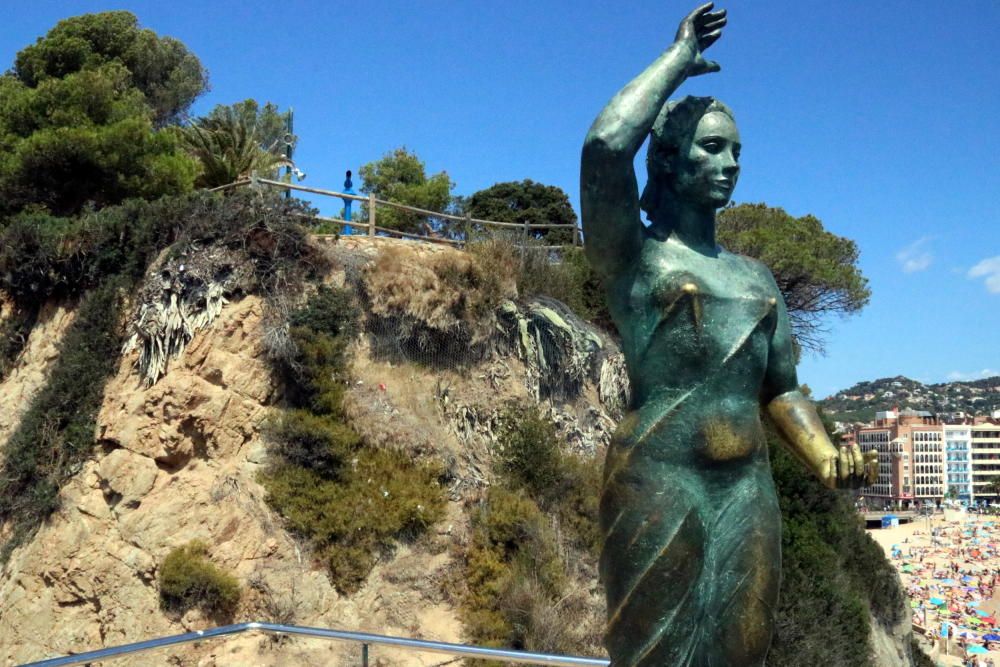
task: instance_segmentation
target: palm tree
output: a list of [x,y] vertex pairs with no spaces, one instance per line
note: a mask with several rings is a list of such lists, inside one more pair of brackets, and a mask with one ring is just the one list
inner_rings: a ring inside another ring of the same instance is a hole
[[[249,176],[254,172],[266,177],[275,177],[280,166],[291,166],[286,156],[285,114],[279,114],[275,105],[268,103],[261,109],[254,100],[246,100],[237,104],[216,106],[207,116],[195,119],[179,130],[182,144],[187,151],[200,162],[202,169],[195,186],[210,188],[228,184]],[[293,136],[286,138],[294,144],[295,140]]]

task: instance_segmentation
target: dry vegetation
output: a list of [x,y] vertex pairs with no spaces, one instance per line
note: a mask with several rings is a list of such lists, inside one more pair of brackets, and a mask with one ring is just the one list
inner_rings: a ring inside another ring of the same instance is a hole
[[383,250],[365,274],[364,295],[369,316],[368,326],[379,344],[376,352],[396,358],[418,361],[433,366],[449,365],[481,359],[488,351],[488,344],[495,330],[496,310],[503,301],[517,296],[512,264],[486,267],[473,256],[458,252],[442,252],[423,255],[408,248],[388,247]]

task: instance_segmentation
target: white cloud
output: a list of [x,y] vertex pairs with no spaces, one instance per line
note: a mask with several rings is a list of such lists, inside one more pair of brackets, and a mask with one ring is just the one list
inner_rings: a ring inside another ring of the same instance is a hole
[[931,240],[931,237],[923,237],[906,246],[896,253],[896,257],[904,273],[911,273],[925,270],[932,264],[933,258],[932,254],[923,247]]
[[1000,370],[985,368],[977,372],[969,372],[953,371],[947,374],[947,381],[970,381],[1000,375]]
[[978,278],[982,278],[988,291],[992,293],[1000,294],[1000,255],[980,261],[968,271],[967,276],[973,279]]

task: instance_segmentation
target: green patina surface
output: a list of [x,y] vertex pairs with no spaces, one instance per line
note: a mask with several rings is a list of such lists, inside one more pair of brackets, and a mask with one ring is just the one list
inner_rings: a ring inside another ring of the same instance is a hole
[[[799,392],[787,309],[770,271],[759,262],[721,249],[715,238],[716,210],[728,203],[739,175],[740,137],[730,108],[709,97],[666,101],[687,77],[719,70],[719,66],[701,55],[720,36],[726,15],[705,5],[683,19],[673,45],[611,100],[593,124],[584,144],[581,168],[581,206],[587,254],[606,286],[610,312],[619,331],[632,389],[632,406],[608,450],[600,507],[603,547],[600,568],[608,603],[607,645],[614,667],[641,665],[763,665],[771,641],[779,586],[781,521],[759,412],[766,406],[793,451],[829,486],[856,484],[862,469],[860,453],[839,453],[830,443],[811,405]],[[633,166],[634,156],[649,136],[648,184],[639,198]],[[642,210],[651,224],[641,224]]]

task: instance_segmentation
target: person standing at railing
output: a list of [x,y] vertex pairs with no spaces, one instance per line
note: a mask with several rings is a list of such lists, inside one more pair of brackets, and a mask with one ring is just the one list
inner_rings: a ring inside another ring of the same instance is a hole
[[[346,194],[356,194],[353,189],[352,172],[351,170],[347,170],[345,180],[343,186],[343,192]],[[347,198],[343,198],[344,206],[344,215],[343,219],[348,222],[352,221],[351,211],[353,200]],[[353,234],[351,225],[344,225],[344,235],[349,235]]]

